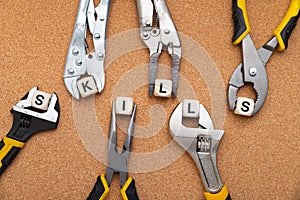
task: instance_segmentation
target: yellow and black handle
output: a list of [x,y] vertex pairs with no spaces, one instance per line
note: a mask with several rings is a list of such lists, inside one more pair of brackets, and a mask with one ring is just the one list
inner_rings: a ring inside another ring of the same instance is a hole
[[124,200],[139,200],[139,199],[136,188],[134,179],[133,179],[129,177],[126,182],[124,186],[121,189],[121,194]]
[[[278,44],[278,50],[281,51],[285,50],[288,46],[288,41],[291,34],[296,25],[299,18],[300,12],[299,13],[300,5],[300,0],[291,0],[291,2],[288,10],[284,18],[278,27],[274,32],[273,35],[277,38]],[[232,15],[234,23],[234,34],[232,38],[233,44],[238,45],[245,37],[249,33],[251,29],[250,27],[246,9],[246,0],[232,0],[232,7],[233,13]]]
[[36,132],[35,129],[31,129],[32,120],[31,116],[25,115],[27,114],[22,114],[11,109],[11,113],[13,113],[14,118],[12,127],[8,134],[1,140],[0,145],[0,175],[3,173],[12,162],[17,155],[23,147],[26,141]]
[[232,0],[232,12],[233,10],[232,16],[234,23],[234,34],[232,38],[232,42],[236,45],[238,45],[245,37],[250,31],[251,29],[250,27],[246,9],[246,0]]
[[19,152],[24,145],[25,143],[22,142],[8,137],[4,137],[3,140],[0,141],[0,175],[3,173],[12,162]]
[[225,186],[223,186],[222,190],[220,192],[213,194],[208,192],[204,192],[205,199],[208,200],[231,200],[231,198],[227,187]]
[[104,200],[109,192],[110,190],[110,189],[107,182],[104,174],[102,174],[102,175],[98,177],[93,189],[90,193],[87,199],[88,200]]
[[[16,111],[12,109],[11,112],[13,115],[13,122],[12,127],[7,135],[1,140],[0,145],[0,176],[4,172],[11,163],[23,147],[28,139],[33,135],[38,132],[46,130],[56,129],[58,125],[58,120],[55,122],[49,121],[42,119]],[[59,111],[59,105],[57,100],[57,104],[55,107],[56,110]]]
[[[108,194],[110,190],[109,186],[105,178],[105,175],[102,175],[98,177],[93,189],[89,195],[87,199],[88,200],[104,200]],[[136,189],[134,179],[130,178],[128,178],[125,184],[121,189],[121,194],[123,199],[126,200],[139,200]]]
[[284,51],[287,47],[288,49],[288,41],[292,32],[296,25],[300,15],[299,9],[300,11],[300,0],[291,0],[291,2],[288,10],[284,18],[280,24],[274,32],[273,35],[276,36],[278,43],[278,50],[280,51]]

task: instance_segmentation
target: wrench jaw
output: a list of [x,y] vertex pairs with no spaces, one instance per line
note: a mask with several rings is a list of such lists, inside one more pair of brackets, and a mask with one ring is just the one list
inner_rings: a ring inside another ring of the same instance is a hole
[[7,136],[11,138],[22,142],[26,142],[32,135],[40,131],[52,130],[57,128],[59,122],[60,112],[60,107],[58,99],[56,94],[54,92],[52,95],[48,109],[46,112],[39,112],[33,109],[31,105],[31,101],[33,94],[38,88],[34,87],[10,110],[13,115],[13,123],[12,127]]
[[219,192],[223,187],[222,181],[221,181],[217,166],[216,159],[219,144],[224,134],[224,130],[213,130],[213,126],[212,121],[207,111],[201,103],[200,105],[199,128],[191,128],[187,127],[182,124],[182,111],[183,103],[181,102],[176,108],[171,116],[169,125],[171,134],[173,138],[180,146],[186,150],[193,159],[197,166],[204,186],[206,191],[214,194]]

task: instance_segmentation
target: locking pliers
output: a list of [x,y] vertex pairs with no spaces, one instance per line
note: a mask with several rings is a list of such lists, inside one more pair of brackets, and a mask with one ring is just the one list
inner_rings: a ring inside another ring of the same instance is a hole
[[[101,0],[100,4],[95,8],[93,0],[80,0],[77,16],[74,29],[73,34],[67,56],[64,74],[64,81],[67,89],[74,98],[79,99],[80,97],[79,91],[77,87],[77,82],[80,77],[84,75],[92,76],[95,82],[97,89],[99,93],[103,90],[105,82],[104,66],[105,50],[106,31],[107,21],[111,0]],[[88,52],[86,40],[87,28],[88,26],[89,31],[93,37],[94,51]]]
[[182,123],[183,102],[181,102],[176,108],[173,112],[170,119],[169,126],[171,134],[176,142],[188,152],[195,162],[197,166],[200,173],[203,184],[206,191],[204,195],[206,199],[225,200],[229,200],[230,196],[228,190],[226,186],[222,184],[218,170],[216,162],[216,156],[219,144],[225,131],[221,130],[214,130],[213,124],[208,112],[202,104],[200,104],[199,117],[199,128],[192,128],[184,126]]
[[[182,51],[181,44],[178,33],[172,19],[166,4],[164,0],[136,0],[137,4],[138,12],[140,23],[140,35],[143,41],[150,50],[150,65],[149,82],[149,86],[148,95],[152,96],[154,89],[155,82],[158,65],[158,60],[161,53],[165,48],[171,56],[172,60],[172,91],[173,97],[176,97],[177,93],[180,62]],[[155,20],[154,17],[154,8],[156,12]]]

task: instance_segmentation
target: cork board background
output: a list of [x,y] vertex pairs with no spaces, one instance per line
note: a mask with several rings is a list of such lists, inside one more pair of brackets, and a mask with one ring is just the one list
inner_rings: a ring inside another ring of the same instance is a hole
[[[109,129],[110,105],[114,95],[114,88],[125,73],[139,65],[146,64],[149,58],[149,52],[145,49],[130,52],[120,57],[110,64],[106,71],[106,84],[103,93],[82,102],[75,101],[66,90],[62,77],[67,52],[77,12],[78,1],[38,1],[22,0],[16,1],[0,1],[1,12],[0,45],[1,71],[0,86],[0,110],[2,111],[0,123],[0,138],[4,137],[11,127],[12,117],[9,111],[26,92],[34,86],[39,86],[42,91],[57,92],[61,106],[61,115],[59,127],[56,131],[46,131],[31,138],[12,164],[0,178],[0,199],[85,199],[91,190],[98,175],[105,172],[106,166],[93,156],[87,149],[76,127],[74,106],[94,103],[96,110],[96,117],[104,132],[108,135]],[[223,183],[227,185],[233,199],[276,199],[295,200],[300,199],[300,144],[299,127],[300,123],[299,108],[300,28],[296,27],[289,41],[289,47],[284,53],[275,52],[267,66],[269,78],[269,92],[265,105],[255,117],[247,118],[234,115],[226,104],[224,125],[220,127],[226,131],[220,145],[218,155],[218,166]],[[178,30],[200,45],[210,56],[218,70],[226,90],[232,72],[241,61],[241,48],[232,44],[233,25],[231,17],[231,2],[214,0],[209,1],[199,0],[167,0],[168,6]],[[140,199],[203,199],[203,188],[198,171],[192,159],[185,153],[166,166],[160,169],[142,173],[129,173],[135,180]],[[149,108],[154,104],[160,104],[165,110],[165,122],[154,136],[134,139],[132,151],[146,154],[160,149],[172,140],[168,127],[168,119],[179,100],[152,98],[147,97],[147,84],[131,94],[135,101],[139,105],[136,123],[140,126],[146,126],[150,123]],[[263,45],[269,38],[285,14],[290,0],[247,1],[248,14],[252,30],[251,35],[257,47]],[[139,26],[135,0],[122,1],[112,1],[107,34],[108,39]],[[209,112],[213,110],[209,91],[203,79],[185,58],[181,64],[181,74],[188,80],[198,99],[205,105]],[[107,199],[120,199],[118,174],[114,179]],[[108,143],[99,140],[98,144],[96,139],[93,145],[105,150]],[[165,53],[159,62],[169,65],[170,61]],[[146,163],[133,158],[130,162],[137,162],[141,166]],[[124,134],[118,129],[119,140],[124,139]],[[107,54],[116,50],[108,47]],[[244,96],[250,89],[239,92]],[[87,129],[89,134],[93,135],[92,129]],[[97,157],[108,157],[105,153]],[[87,122],[83,120],[81,125],[85,126]],[[175,148],[173,152],[181,152]]]

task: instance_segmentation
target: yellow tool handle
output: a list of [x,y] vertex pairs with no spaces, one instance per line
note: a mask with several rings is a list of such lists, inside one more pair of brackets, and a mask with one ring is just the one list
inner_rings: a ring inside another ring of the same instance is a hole
[[278,50],[281,51],[285,50],[288,46],[288,40],[290,36],[298,21],[300,12],[299,13],[300,5],[300,0],[291,0],[291,2],[288,10],[285,16],[280,24],[274,32],[273,35],[276,36],[276,37],[278,41]]
[[208,200],[231,200],[231,198],[227,187],[225,186],[224,186],[221,191],[215,194],[210,193],[208,192],[204,192],[205,199]]
[[234,34],[232,38],[232,42],[236,45],[238,45],[245,37],[249,33],[251,29],[250,27],[246,9],[246,0],[232,0],[232,12],[233,10],[232,16],[234,23]]
[[109,186],[108,185],[104,174],[102,174],[102,175],[98,177],[93,189],[90,193],[87,199],[88,200],[104,200],[109,192],[110,190]]
[[125,184],[121,190],[121,194],[124,200],[139,200],[138,194],[137,193],[134,179],[130,178],[128,178]]
[[0,175],[3,173],[12,162],[19,152],[24,145],[25,143],[19,141],[8,137],[4,137],[3,140],[0,141]]

